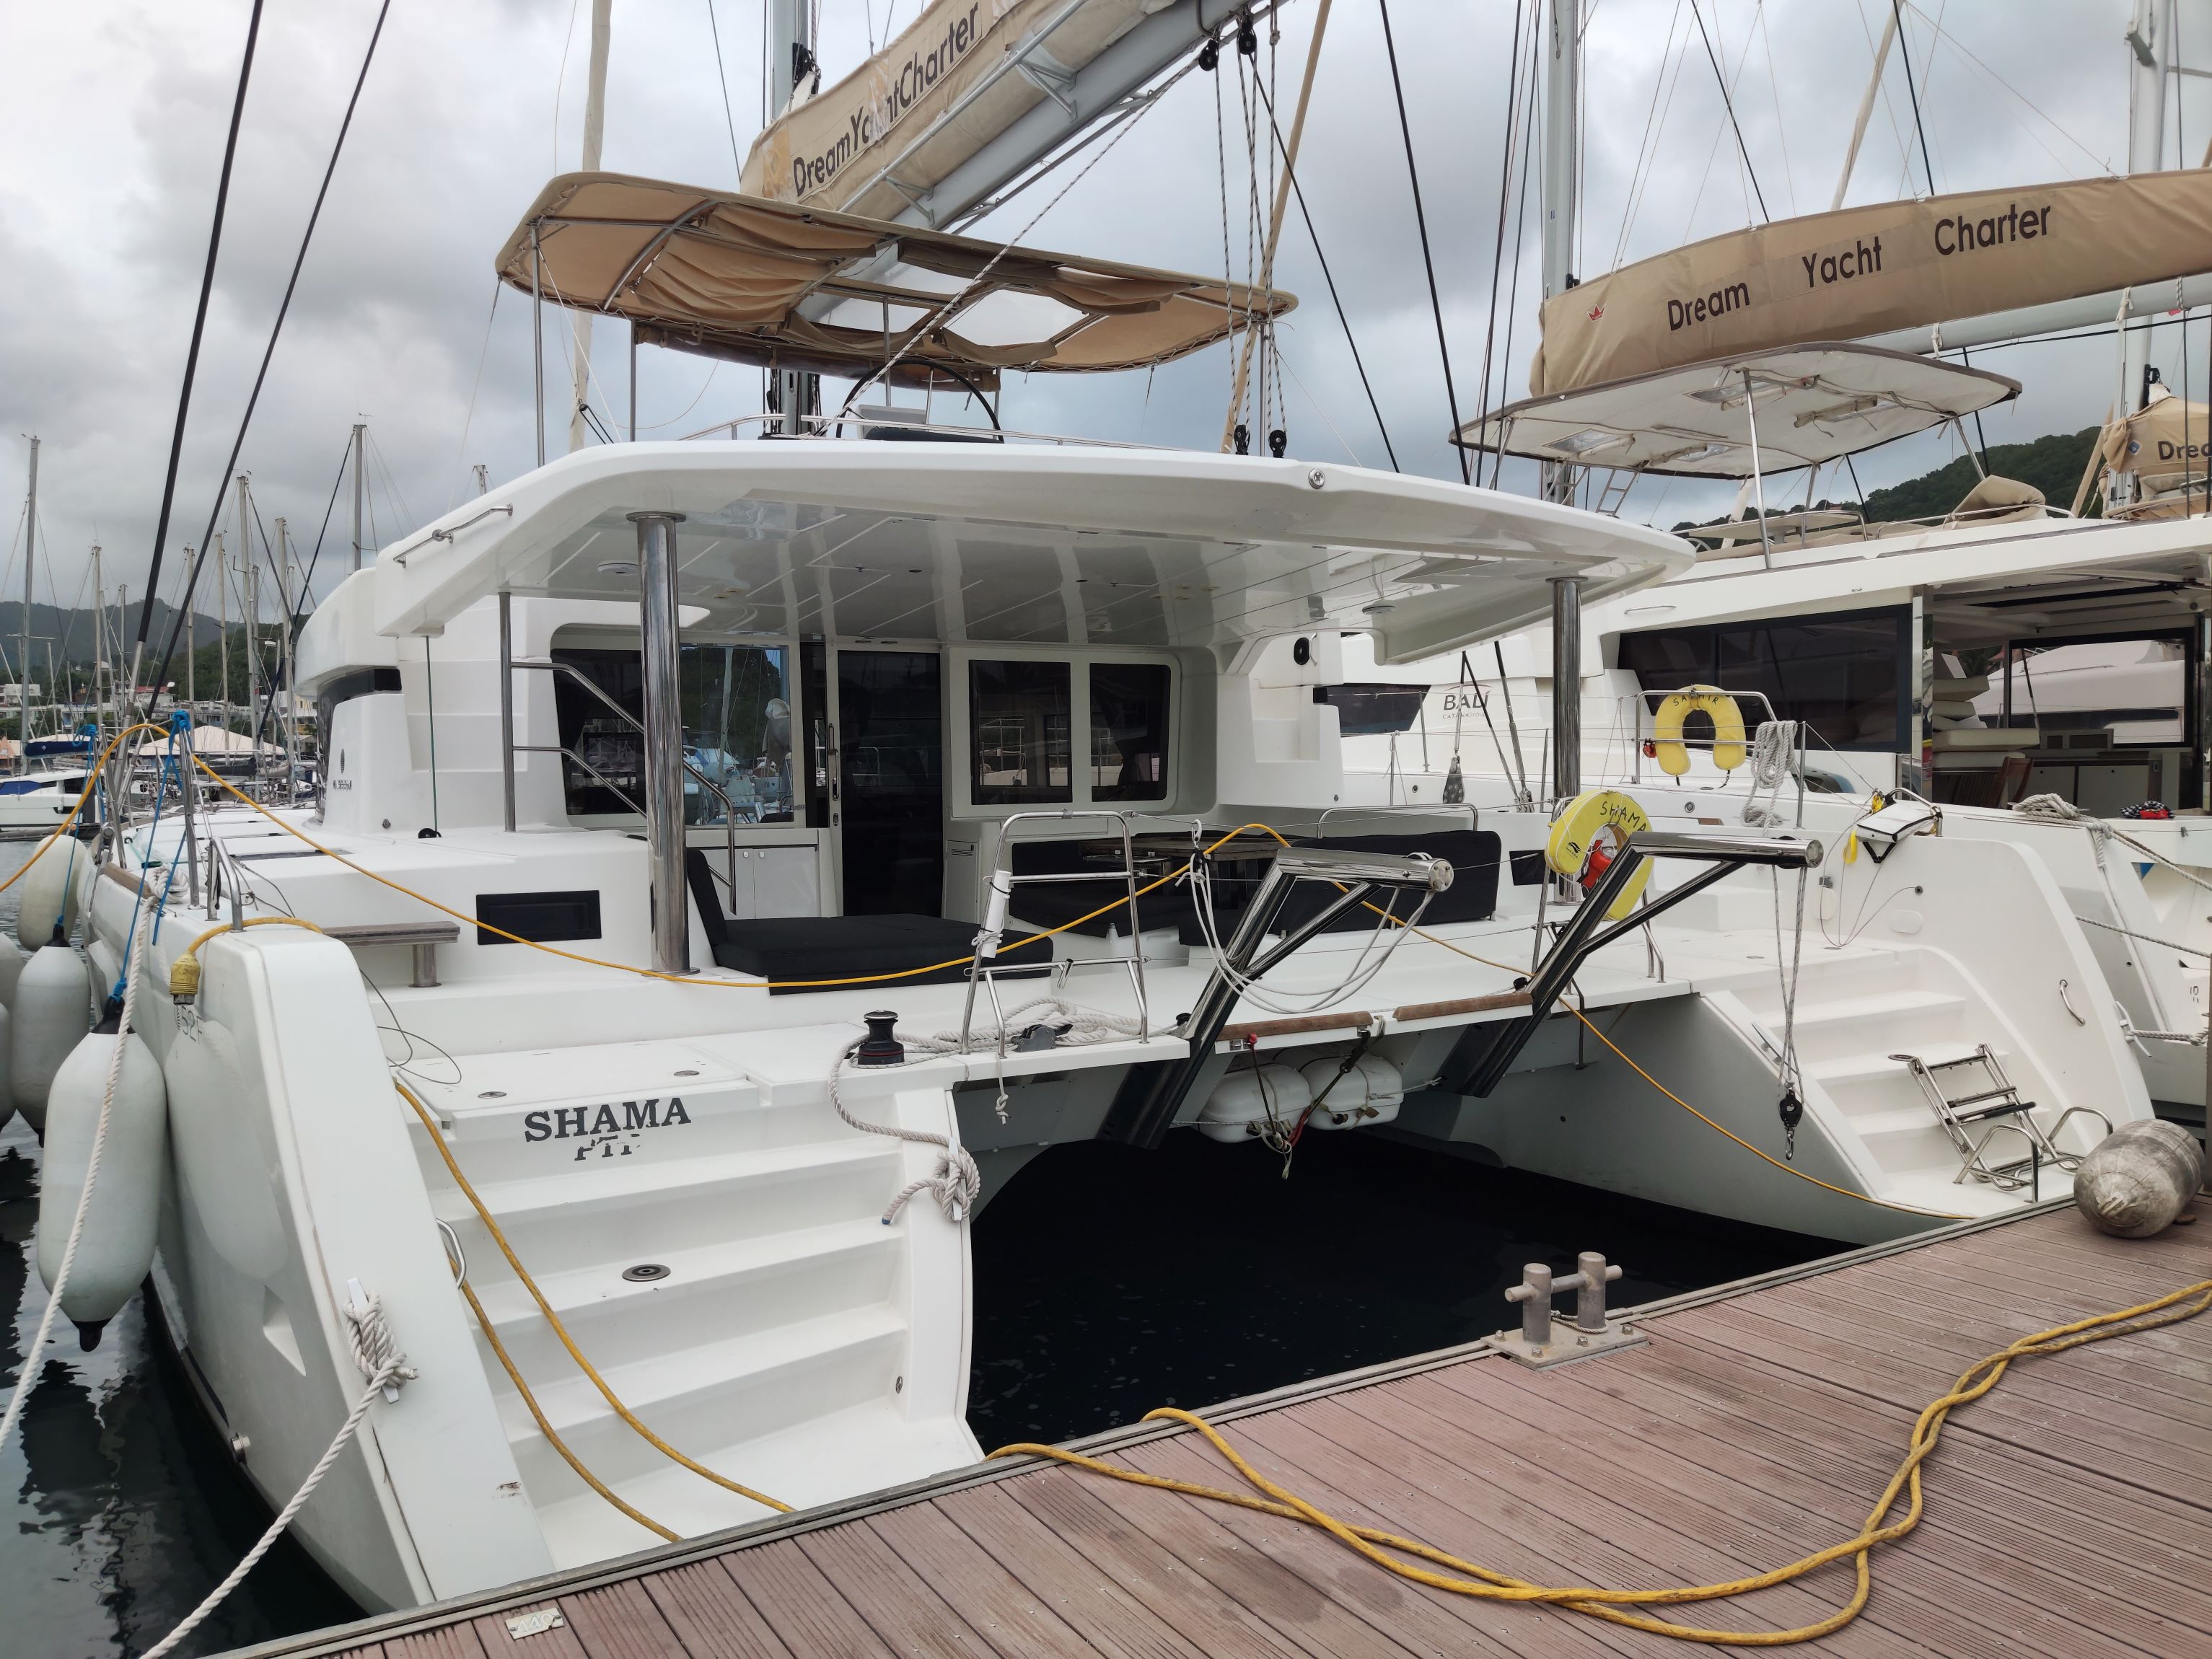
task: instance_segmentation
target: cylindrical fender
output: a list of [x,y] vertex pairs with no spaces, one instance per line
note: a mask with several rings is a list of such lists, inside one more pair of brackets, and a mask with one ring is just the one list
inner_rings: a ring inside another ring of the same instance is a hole
[[61,1064],[85,1035],[90,1024],[89,987],[83,957],[69,945],[49,944],[33,952],[21,975],[9,1029],[10,1048],[9,1080],[12,1101],[36,1132],[43,1135],[50,1085]]
[[[1553,823],[1546,849],[1547,865],[1558,874],[1581,878],[1600,842],[1607,841],[1615,854],[1631,835],[1650,827],[1649,818],[1633,799],[1613,790],[1590,790],[1571,801]],[[1626,919],[1632,911],[1651,875],[1651,865],[1647,859],[1607,915],[1613,920]]]
[[1691,759],[1684,740],[1684,726],[1690,713],[1703,712],[1711,719],[1716,732],[1711,752],[1714,764],[1724,772],[1731,772],[1743,764],[1747,757],[1745,725],[1739,707],[1733,697],[1716,687],[1695,685],[1665,697],[1655,716],[1651,752],[1664,772],[1677,777],[1688,771]]
[[83,1036],[56,1073],[50,1093],[40,1183],[38,1249],[40,1274],[50,1291],[55,1283],[75,1219],[105,1098],[110,1064],[118,1042],[123,1052],[100,1160],[62,1303],[62,1312],[77,1325],[82,1348],[96,1347],[102,1327],[125,1305],[151,1268],[167,1167],[167,1120],[162,1070],[142,1038],[102,1030]]
[[27,957],[14,939],[0,932],[0,1008],[13,1009],[15,991]]
[[17,937],[24,949],[34,951],[48,943],[58,929],[65,939],[75,929],[84,892],[94,872],[92,853],[71,836],[63,835],[46,844],[16,881],[20,890]]

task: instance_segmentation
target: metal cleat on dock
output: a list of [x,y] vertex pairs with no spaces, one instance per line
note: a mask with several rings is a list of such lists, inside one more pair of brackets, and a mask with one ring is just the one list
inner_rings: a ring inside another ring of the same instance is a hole
[[[1522,1317],[1520,1332],[1499,1332],[1492,1340],[1499,1352],[1528,1366],[1541,1368],[1644,1343],[1648,1339],[1624,1317],[1607,1317],[1605,1285],[1622,1276],[1623,1269],[1595,1251],[1579,1254],[1577,1273],[1556,1278],[1548,1264],[1534,1262],[1525,1265],[1523,1282],[1504,1291],[1507,1300],[1522,1304]],[[1555,1292],[1571,1290],[1578,1294],[1573,1326],[1555,1329],[1553,1301]]]

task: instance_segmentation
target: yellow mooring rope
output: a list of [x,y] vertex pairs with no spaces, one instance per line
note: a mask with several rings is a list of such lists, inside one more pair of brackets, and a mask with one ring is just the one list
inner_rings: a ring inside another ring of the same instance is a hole
[[[721,1487],[773,1510],[788,1513],[792,1506],[727,1478],[687,1456],[659,1437],[630,1411],[578,1347],[553,1308],[514,1251],[500,1226],[455,1160],[432,1114],[415,1093],[395,1077],[393,1085],[422,1121],[434,1148],[566,1351],[617,1416],[650,1445],[677,1463]],[[495,1335],[491,1345],[511,1377],[522,1390],[532,1413],[566,1461],[601,1495],[641,1523],[672,1540],[678,1536],[631,1509],[589,1474],[554,1434]],[[461,1287],[489,1337],[492,1328],[474,1294],[464,1282]]]
[[[1870,1592],[1872,1550],[1906,1536],[1923,1513],[1921,1466],[1933,1454],[1951,1410],[1989,1394],[2014,1360],[2059,1353],[2094,1341],[2154,1329],[2197,1316],[2212,1306],[2212,1279],[2206,1279],[2137,1306],[2064,1324],[2021,1339],[1969,1366],[1951,1389],[1919,1413],[1904,1458],[1857,1534],[1770,1571],[1723,1583],[1644,1590],[1537,1585],[1450,1554],[1419,1540],[1342,1522],[1259,1474],[1216,1429],[1194,1413],[1173,1408],[1155,1409],[1144,1420],[1176,1420],[1195,1429],[1261,1497],[1156,1476],[1052,1446],[1024,1443],[1002,1447],[993,1458],[1026,1454],[1066,1463],[1111,1478],[1276,1516],[1323,1530],[1352,1551],[1396,1575],[1436,1589],[1488,1601],[1543,1603],[1672,1638],[1714,1644],[1777,1647],[1817,1639],[1845,1627],[1864,1610]],[[1853,1561],[1856,1588],[1847,1604],[1822,1620],[1790,1629],[1742,1631],[1692,1626],[1625,1611],[1627,1607],[1677,1605],[1740,1595],[1790,1583],[1847,1557]],[[1886,1520],[1902,1491],[1910,1490],[1909,1507],[1901,1519]],[[1437,1573],[1397,1558],[1407,1555],[1449,1571]]]

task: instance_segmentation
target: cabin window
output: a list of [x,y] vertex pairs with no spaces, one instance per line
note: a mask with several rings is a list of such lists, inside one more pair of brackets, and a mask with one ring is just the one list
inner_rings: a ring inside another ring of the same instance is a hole
[[1705,683],[1740,696],[1747,726],[1770,717],[1805,722],[1814,744],[1837,750],[1900,753],[1908,748],[1911,708],[1911,608],[1893,608],[1625,634],[1620,638],[1619,665],[1636,674],[1650,708],[1656,709],[1656,694]]
[[1091,798],[1095,801],[1154,801],[1166,799],[1170,687],[1170,670],[1164,664],[1093,663],[1089,667],[1091,746]]
[[2051,748],[2054,735],[2065,732],[2064,748],[2172,746],[2188,742],[2192,664],[2187,635],[2166,634],[2064,642],[2014,641],[2007,653],[2003,679],[1973,700],[1984,724],[2038,728]]
[[[738,823],[793,823],[789,654],[787,647],[685,642],[679,652],[679,687],[687,760],[715,787],[709,789],[688,771],[684,783],[687,823],[720,823],[727,811]],[[563,673],[555,677],[556,698],[568,813],[574,817],[629,814],[642,810],[643,740],[632,721],[642,715],[641,661],[635,651],[559,648],[555,659],[581,671],[605,696],[605,702]]]
[[1429,686],[1386,683],[1349,683],[1314,688],[1314,702],[1335,707],[1339,712],[1340,733],[1346,736],[1399,733],[1411,729],[1420,717]]
[[687,759],[715,788],[708,788],[688,773],[685,781],[686,821],[696,823],[720,823],[726,799],[736,823],[793,823],[792,705],[787,678],[789,653],[785,647],[688,642],[681,647],[679,681]]
[[973,661],[969,665],[971,797],[978,805],[1066,803],[1073,800],[1071,672],[1066,661]]

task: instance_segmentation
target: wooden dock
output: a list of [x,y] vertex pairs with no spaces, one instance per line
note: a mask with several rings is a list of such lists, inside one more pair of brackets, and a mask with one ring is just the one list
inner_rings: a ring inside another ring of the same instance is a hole
[[[2139,1243],[2096,1235],[2069,1206],[1960,1228],[1656,1304],[1638,1313],[1649,1344],[1535,1371],[1476,1345],[1285,1389],[1207,1413],[1266,1474],[1341,1517],[1404,1533],[1532,1581],[1638,1587],[1735,1579],[1853,1534],[1899,1462],[1917,1413],[1978,1358],[2036,1329],[2148,1300],[2212,1275],[2212,1218]],[[1119,1659],[1178,1656],[1682,1655],[1684,1644],[1548,1607],[1479,1602],[1397,1579],[1306,1527],[1035,1461],[968,1471],[532,1584],[249,1649],[255,1659],[816,1659],[821,1656],[1115,1656]],[[1873,1599],[1861,1620],[1814,1647],[1846,1655],[2170,1656],[2212,1653],[2212,1315],[2014,1366],[1990,1397],[1955,1412],[1927,1474],[1927,1518],[1908,1539],[1875,1553]],[[1757,1596],[1674,1610],[1700,1623],[1753,1628],[1814,1621],[1848,1598],[1851,1569],[1842,1562]],[[1079,1442],[1081,1449],[1147,1471],[1231,1487],[1240,1484],[1192,1434],[1146,1425]]]

